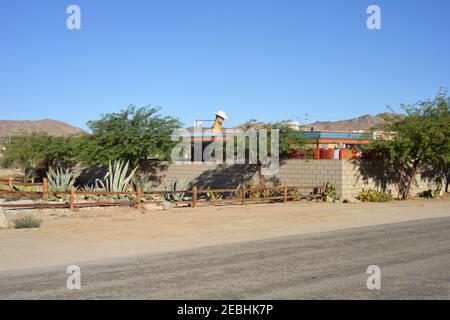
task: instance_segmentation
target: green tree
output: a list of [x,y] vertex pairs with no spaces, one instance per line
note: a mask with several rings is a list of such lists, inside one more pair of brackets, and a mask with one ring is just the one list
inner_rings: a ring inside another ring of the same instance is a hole
[[98,120],[89,121],[88,125],[92,132],[92,134],[85,138],[84,143],[86,147],[83,151],[81,157],[86,161],[91,163],[106,164],[110,160],[120,159],[129,161],[134,166],[147,157],[156,157],[162,160],[169,160],[171,149],[175,144],[171,139],[171,135],[172,131],[181,127],[182,123],[176,118],[169,116],[160,116],[160,107],[137,107],[131,104],[128,108],[117,113],[108,113],[104,115]]
[[431,166],[440,167],[447,171],[450,160],[450,113],[449,108],[450,102],[450,98],[446,96],[446,92],[441,90],[433,100],[421,101],[412,105],[401,105],[406,115],[388,118],[386,124],[380,128],[387,134],[391,136],[391,140],[377,141],[370,148],[380,150],[402,166],[401,167],[407,166],[411,170],[405,170],[401,169],[401,175],[405,175],[406,185],[402,198],[407,199],[413,182],[419,167]]
[[4,140],[3,145],[3,151],[2,162],[7,165],[15,163],[21,166],[24,170],[26,175],[30,175],[35,174],[38,168],[45,170],[50,166],[57,164],[68,164],[75,160],[77,153],[76,137],[51,136],[45,133],[37,133],[33,134],[26,134],[14,135]]
[[[298,150],[303,148],[308,141],[301,131],[294,130],[288,123],[287,121],[283,121],[275,123],[259,123],[256,119],[252,119],[240,126],[241,129],[245,130],[256,129],[254,130],[263,129],[267,130],[267,149],[268,155],[271,155],[271,130],[275,129],[279,130],[279,148],[278,152],[280,159],[280,163],[288,158],[289,152],[292,148]],[[261,172],[263,164],[261,162],[258,158],[257,169],[260,187],[265,187],[265,179]],[[258,151],[260,144],[260,137],[257,131],[257,141]],[[248,145],[246,145],[247,153],[248,151]]]

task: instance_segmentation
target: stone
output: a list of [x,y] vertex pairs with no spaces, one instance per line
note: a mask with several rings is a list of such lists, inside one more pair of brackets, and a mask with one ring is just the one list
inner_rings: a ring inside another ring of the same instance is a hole
[[5,216],[3,208],[0,207],[0,229],[3,228],[7,228],[9,227],[9,223]]
[[148,210],[159,210],[159,211],[164,209],[162,205],[157,204],[153,203],[145,203],[142,205],[143,209]]
[[344,203],[356,203],[357,201],[355,198],[351,197],[352,198],[347,198],[342,201]]
[[325,200],[328,204],[329,203],[333,202],[334,199],[332,197],[326,196]]
[[171,202],[167,201],[165,201],[161,203],[161,205],[163,208],[163,210],[169,210],[173,207],[172,206]]

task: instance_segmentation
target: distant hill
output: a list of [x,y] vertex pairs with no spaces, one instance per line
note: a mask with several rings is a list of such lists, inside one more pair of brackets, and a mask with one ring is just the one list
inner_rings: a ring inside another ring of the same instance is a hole
[[18,120],[0,120],[0,137],[4,137],[9,136],[14,134],[44,132],[50,135],[61,136],[67,136],[73,134],[78,134],[84,132],[82,129],[73,126],[63,122],[50,119],[44,119],[42,120],[33,121],[25,120],[22,121]]
[[[380,113],[376,115],[368,115],[368,114],[355,118],[345,120],[331,121],[318,121],[311,123],[307,125],[308,130],[323,131],[352,131],[367,130],[375,126],[379,126],[384,124],[389,117],[398,116],[398,114],[390,113]],[[251,129],[258,129],[264,126],[266,124],[263,122],[255,122],[250,124]],[[246,124],[242,124],[234,128],[239,128],[244,129],[247,127]],[[298,122],[293,122],[289,120],[283,122],[287,124],[291,123],[292,124],[296,123],[296,126],[298,126]],[[303,124],[299,126],[299,130],[305,130],[305,125]]]
[[380,113],[376,115],[371,115],[367,114],[359,117],[346,120],[332,121],[319,121],[312,123],[308,124],[308,129],[311,130],[311,129],[321,131],[319,130],[328,131],[344,131],[363,130],[367,130],[375,126],[378,126],[384,124],[386,119],[396,115],[392,113]]

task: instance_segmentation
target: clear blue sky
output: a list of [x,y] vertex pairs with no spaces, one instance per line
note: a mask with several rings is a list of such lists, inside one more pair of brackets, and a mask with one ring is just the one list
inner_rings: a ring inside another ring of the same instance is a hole
[[[177,116],[187,125],[192,125],[194,119],[212,118],[212,112],[219,108],[225,110],[231,118],[228,125],[234,125],[253,118],[264,121],[275,121],[309,113],[311,120],[333,120],[387,111],[386,105],[394,106],[433,97],[440,87],[450,89],[450,0],[400,0],[382,1],[344,0],[340,1],[264,0],[129,0],[42,0],[38,1],[0,0],[0,119],[31,119],[52,118],[85,128],[88,120],[97,118],[101,113],[117,111],[131,104],[162,106],[162,113]],[[81,30],[67,30],[66,25],[66,7],[75,3],[81,7]],[[381,9],[382,30],[367,30],[366,25],[368,4],[378,4]]]

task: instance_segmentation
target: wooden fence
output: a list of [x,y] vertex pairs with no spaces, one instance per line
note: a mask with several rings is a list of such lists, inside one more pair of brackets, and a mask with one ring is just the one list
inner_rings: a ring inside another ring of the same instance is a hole
[[[21,182],[15,178],[0,179],[0,185],[4,182],[8,183],[10,191],[0,191],[0,195],[14,196],[26,195],[30,196],[41,197],[44,201],[48,201],[49,196],[68,196],[68,202],[58,203],[38,203],[16,204],[0,203],[0,207],[7,208],[68,208],[73,211],[76,208],[98,206],[133,206],[138,208],[142,206],[143,198],[147,195],[155,195],[162,196],[179,194],[184,195],[190,195],[190,197],[181,197],[189,200],[169,201],[173,204],[178,205],[187,205],[193,207],[215,204],[245,204],[272,201],[284,202],[302,199],[309,197],[301,194],[295,194],[299,190],[308,190],[312,189],[316,191],[316,197],[320,195],[324,190],[326,183],[319,185],[287,186],[289,185],[267,187],[247,188],[244,186],[234,189],[199,189],[195,186],[190,190],[168,191],[155,191],[143,192],[139,186],[136,191],[113,192],[103,191],[82,191],[76,190],[73,186],[70,191],[64,192],[58,192],[48,191],[48,184],[45,178],[42,183],[26,182]],[[127,196],[129,200],[111,201],[76,202],[77,196]],[[42,186],[42,191],[18,191],[14,190],[14,186]],[[146,203],[160,203],[164,200],[153,200],[149,201],[145,200]],[[259,193],[264,195],[259,197],[253,196],[253,193]],[[270,192],[273,194],[266,194]]]

